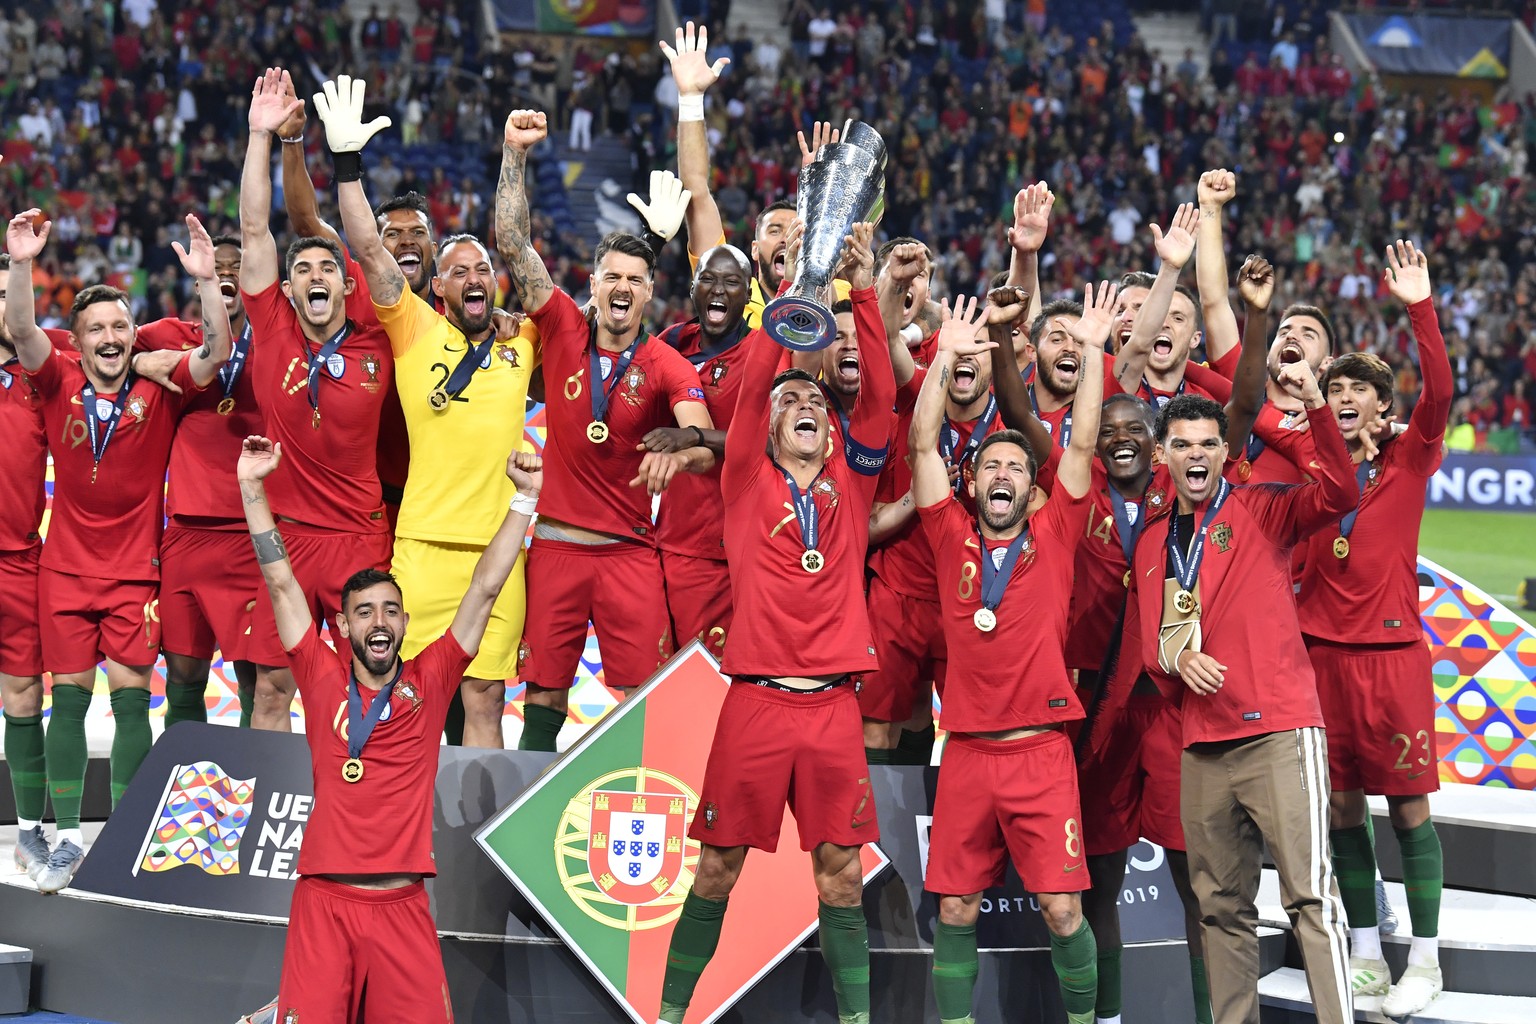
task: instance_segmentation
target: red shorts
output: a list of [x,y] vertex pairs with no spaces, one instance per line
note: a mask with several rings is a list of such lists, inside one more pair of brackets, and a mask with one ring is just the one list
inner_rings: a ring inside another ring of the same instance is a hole
[[[317,624],[325,623],[343,651],[347,648],[336,636],[334,618],[340,611],[340,592],[346,581],[358,571],[369,568],[384,570],[389,566],[392,548],[391,535],[342,533],[316,535],[283,533],[284,542],[295,577],[308,600],[311,614]],[[252,613],[249,637],[244,653],[246,659],[259,665],[282,667],[289,663],[278,634],[270,595],[259,594]],[[285,524],[279,523],[280,533]]]
[[1429,650],[1422,640],[1400,645],[1347,646],[1306,637],[1307,646],[1314,670],[1326,729],[1331,790],[1340,791],[1364,790],[1368,794],[1403,796],[1427,794],[1439,790],[1438,754],[1436,748],[1435,698]]
[[963,734],[952,734],[944,751],[935,798],[925,888],[939,895],[969,895],[1003,883],[1007,859],[1011,858],[1026,888],[1033,893],[1077,892],[1090,888],[1081,829],[1076,769],[1071,745],[1061,729],[1005,741],[979,739]]
[[729,573],[725,562],[670,552],[660,554],[673,635],[680,646],[696,636],[715,659],[722,659],[733,610],[733,603]]
[[1181,712],[1160,695],[1133,695],[1110,730],[1101,755],[1084,765],[1078,779],[1083,797],[1083,827],[1089,857],[1124,851],[1142,838],[1164,847],[1181,851],[1186,849],[1180,815]]
[[423,882],[392,890],[362,889],[318,877],[301,877],[295,885],[291,906],[276,1019],[301,1024],[353,1024],[360,1021],[365,992],[369,1021],[452,1022],[453,1016],[439,943]]
[[912,597],[894,590],[875,577],[869,583],[867,603],[875,651],[880,669],[865,675],[859,697],[860,710],[864,718],[891,723],[905,722],[913,716],[914,709],[929,682],[942,678],[947,655],[939,603]]
[[166,527],[161,546],[160,612],[162,627],[161,647],[168,653],[210,661],[217,646],[226,662],[244,659],[254,609],[258,602],[269,603],[248,531],[223,531],[180,526],[173,523]]
[[527,610],[519,664],[519,678],[553,690],[572,686],[585,647],[589,620],[596,630],[606,686],[633,689],[645,683],[673,653],[670,624],[665,602],[658,599],[664,592],[661,562],[656,549],[624,542],[589,545],[535,538],[530,547],[526,566]]
[[37,545],[22,551],[0,553],[0,673],[22,677],[39,676],[44,669],[39,621],[39,560],[41,548]]
[[824,842],[849,847],[879,840],[879,828],[863,743],[862,725],[852,684],[812,694],[797,694],[741,681],[730,686],[720,713],[706,769],[700,807],[688,832],[691,839],[719,847],[747,846],[771,853],[776,850],[786,801],[796,820],[802,849],[809,852]]
[[65,574],[45,567],[39,569],[38,599],[45,667],[54,675],[91,671],[104,657],[126,666],[152,666],[159,656],[160,634],[157,581],[117,581]]

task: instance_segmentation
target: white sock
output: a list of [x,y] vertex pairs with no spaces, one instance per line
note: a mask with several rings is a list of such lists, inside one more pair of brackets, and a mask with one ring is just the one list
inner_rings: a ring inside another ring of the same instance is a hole
[[60,829],[58,833],[58,838],[59,842],[68,841],[72,842],[80,849],[84,849],[84,843],[82,831],[79,827],[69,829]]
[[1411,943],[1407,961],[1409,966],[1428,967],[1439,967],[1438,953],[1439,949],[1437,937],[1428,937],[1412,936]]
[[17,823],[18,831],[24,833],[40,826],[42,822],[26,819],[22,819],[18,818]]
[[1121,1015],[1117,1014],[1111,1017],[1095,1017],[1096,1024],[1121,1024]]
[[1383,956],[1379,930],[1374,927],[1358,929],[1353,928],[1349,929],[1352,956],[1358,959],[1367,960],[1382,960]]

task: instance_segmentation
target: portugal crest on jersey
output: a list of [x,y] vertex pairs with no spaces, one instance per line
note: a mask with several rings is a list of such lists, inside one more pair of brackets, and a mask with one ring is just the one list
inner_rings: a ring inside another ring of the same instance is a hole
[[511,368],[518,368],[518,355],[514,346],[499,341],[496,346],[496,353],[498,357],[507,363]]
[[1223,521],[1214,525],[1210,532],[1210,537],[1218,552],[1225,552],[1229,550],[1233,534],[1231,526],[1228,522]]
[[709,376],[709,383],[711,387],[718,388],[727,374],[730,367],[726,363],[717,361],[711,364]]
[[622,382],[621,397],[632,406],[639,406],[643,401],[641,391],[647,380],[644,369],[632,363],[625,373]]
[[142,422],[145,416],[147,409],[147,402],[141,395],[135,394],[130,397],[126,407],[126,411],[135,421]]
[[380,366],[379,359],[375,353],[364,353],[359,360],[360,366],[365,374],[365,379],[362,383],[363,387],[371,393],[377,393],[382,386],[377,376]]

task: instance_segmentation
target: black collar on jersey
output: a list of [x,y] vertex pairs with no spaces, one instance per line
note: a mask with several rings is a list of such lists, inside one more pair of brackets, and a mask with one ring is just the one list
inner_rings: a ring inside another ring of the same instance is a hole
[[703,343],[705,338],[700,321],[698,317],[675,324],[664,331],[659,336],[662,341],[675,350],[681,352],[683,345],[683,331],[690,326],[699,325],[700,350],[693,354],[685,356],[693,366],[698,367],[730,351],[743,341],[752,330],[743,316],[737,327],[722,344],[715,348],[706,349]]

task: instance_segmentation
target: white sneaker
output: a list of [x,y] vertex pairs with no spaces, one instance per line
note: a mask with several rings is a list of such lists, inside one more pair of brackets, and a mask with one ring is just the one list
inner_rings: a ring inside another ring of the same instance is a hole
[[1351,956],[1349,963],[1352,993],[1355,997],[1387,994],[1391,983],[1390,969],[1383,959],[1368,960]]
[[84,857],[84,851],[69,840],[63,840],[51,853],[45,865],[36,877],[36,881],[39,892],[46,894],[54,894],[68,886]]
[[1422,967],[1409,965],[1398,982],[1392,985],[1381,1006],[1381,1013],[1393,1017],[1401,1017],[1421,1013],[1443,991],[1443,978],[1440,966]]

